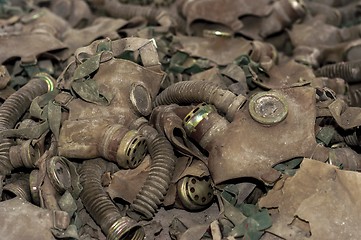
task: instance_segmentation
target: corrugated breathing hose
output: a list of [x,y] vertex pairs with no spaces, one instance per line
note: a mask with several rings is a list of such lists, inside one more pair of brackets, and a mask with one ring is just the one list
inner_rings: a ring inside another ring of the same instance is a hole
[[356,129],[358,130],[349,133],[345,135],[341,135],[337,133],[333,135],[333,142],[345,142],[347,145],[355,147],[360,145],[359,135],[360,137],[360,130]]
[[136,218],[151,219],[162,202],[168,190],[174,171],[177,158],[174,154],[172,145],[170,143],[164,136],[158,133],[156,129],[148,125],[144,125],[139,128],[140,133],[144,136],[147,136],[147,140],[148,148],[152,161],[149,173],[144,184],[131,205],[128,215],[132,216]]
[[349,62],[342,62],[334,64],[326,65],[320,68],[315,71],[315,75],[318,77],[339,78],[343,78],[346,82],[351,83],[356,83],[361,81],[361,61],[351,61]]
[[227,90],[225,90],[218,86],[207,82],[201,81],[185,81],[183,82],[179,82],[170,86],[158,95],[155,100],[154,107],[162,105],[177,104],[179,105],[205,102],[209,104],[213,104],[219,111],[226,115],[227,120],[232,121],[235,113],[238,109],[242,107],[246,100],[246,98],[241,95],[237,96],[231,92]]
[[110,0],[106,0],[105,3],[104,7],[107,11],[108,14],[113,17],[117,17],[129,20],[130,19],[136,16],[141,16],[146,18],[146,19],[154,21],[160,12],[160,10],[155,8],[149,7],[140,6],[128,4],[123,4],[118,1]]
[[135,17],[143,17],[152,24],[159,24],[165,27],[176,27],[180,30],[184,28],[185,24],[185,20],[181,17],[175,12],[171,14],[166,10],[159,8],[147,6],[141,6],[133,4],[126,4],[122,3],[117,0],[88,0],[88,2],[92,7],[92,8],[97,10],[101,9],[108,15],[114,18],[120,18],[124,19],[129,20]]
[[[0,131],[12,129],[21,117],[28,109],[33,99],[38,96],[42,95],[49,91],[53,91],[55,80],[51,76],[45,73],[38,73],[25,85],[20,89],[7,98],[5,102],[0,106]],[[0,175],[5,175],[10,174],[14,167],[11,165],[9,157],[9,150],[13,143],[12,139],[6,138],[0,138]]]
[[140,240],[144,238],[144,229],[132,219],[128,217],[122,216],[118,208],[113,203],[101,184],[101,176],[106,172],[115,170],[116,168],[115,164],[106,161],[100,158],[89,160],[84,162],[79,171],[80,177],[80,182],[83,187],[80,197],[85,207],[90,214],[101,227],[102,231],[106,234],[108,240]]

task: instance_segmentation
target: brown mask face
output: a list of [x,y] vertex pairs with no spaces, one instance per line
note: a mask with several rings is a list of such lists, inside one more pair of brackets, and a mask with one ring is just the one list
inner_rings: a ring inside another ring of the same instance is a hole
[[203,116],[208,115],[199,122],[191,122],[193,118],[189,118],[184,126],[191,126],[190,133],[193,138],[201,138],[197,141],[209,152],[208,166],[212,177],[216,184],[235,178],[246,177],[254,177],[263,180],[270,171],[272,167],[278,163],[300,156],[312,156],[316,147],[315,135],[314,131],[316,111],[315,104],[315,92],[313,88],[305,87],[298,87],[281,90],[275,90],[267,92],[261,92],[253,95],[243,108],[236,113],[234,120],[230,123],[219,117],[213,116],[215,113],[206,109],[201,109],[199,113]]
[[[148,52],[142,52],[152,43],[148,41],[141,42],[139,39],[118,41],[119,45],[113,47],[114,52],[106,52],[111,54],[121,51],[120,47],[127,41],[134,46],[136,42],[145,67],[127,60],[113,58],[105,53],[100,53],[99,58],[95,58],[94,62],[86,63],[94,60],[90,57],[77,67],[88,71],[94,67],[93,63],[96,62],[96,72],[91,80],[76,79],[70,84],[72,89],[80,93],[80,97],[70,102],[67,106],[69,110],[69,119],[64,122],[60,131],[59,144],[59,152],[62,156],[76,158],[85,158],[103,157],[111,161],[115,161],[121,166],[126,168],[138,166],[145,155],[146,151],[145,139],[134,130],[130,130],[128,126],[139,117],[149,115],[152,109],[152,101],[159,89],[164,74],[150,69],[155,67],[158,60],[152,58],[152,52],[155,48],[150,48]],[[88,54],[93,52],[95,44],[83,49]],[[74,76],[79,76],[79,70],[74,70]],[[82,52],[78,51],[78,56],[82,56]]]
[[[0,203],[0,214],[7,217],[1,219],[1,226],[3,226],[2,234],[9,236],[14,239],[37,239],[42,240],[54,238],[51,229],[65,230],[69,226],[70,220],[69,214],[63,211],[55,210],[57,211],[40,208],[20,198],[15,198]],[[22,218],[22,222],[18,220]],[[20,227],[21,231],[18,230]]]

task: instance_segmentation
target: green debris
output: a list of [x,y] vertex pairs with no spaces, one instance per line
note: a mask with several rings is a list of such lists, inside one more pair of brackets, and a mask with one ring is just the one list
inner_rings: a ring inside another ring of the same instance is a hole
[[303,158],[299,157],[301,158],[295,158],[285,162],[275,165],[273,168],[287,175],[292,176],[296,173],[297,169],[300,165],[303,159]]
[[269,228],[272,224],[272,220],[269,214],[267,209],[259,209],[257,205],[241,203],[237,203],[238,196],[239,192],[237,186],[232,184],[228,184],[230,185],[225,186],[223,190],[220,194],[220,198],[223,205],[224,210],[223,215],[223,219],[219,220],[222,225],[223,233],[224,237],[243,237],[243,239],[258,240],[263,234],[265,229]]
[[267,209],[259,209],[258,206],[250,204],[238,204],[234,205],[232,204],[222,197],[222,201],[224,205],[224,215],[233,225],[233,226],[230,232],[224,232],[225,236],[242,237],[245,239],[255,240],[260,239],[264,232],[264,230],[272,226],[272,220],[269,214]]

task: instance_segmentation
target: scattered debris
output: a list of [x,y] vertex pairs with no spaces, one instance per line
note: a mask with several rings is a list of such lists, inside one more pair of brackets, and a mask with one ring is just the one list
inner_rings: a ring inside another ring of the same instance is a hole
[[0,8],[0,236],[9,239],[133,239],[217,240],[226,239],[276,240],[284,239],[361,239],[358,229],[361,219],[358,215],[361,178],[361,137],[360,38],[359,31],[361,19],[359,1],[333,0],[197,0],[14,0],[1,0]]

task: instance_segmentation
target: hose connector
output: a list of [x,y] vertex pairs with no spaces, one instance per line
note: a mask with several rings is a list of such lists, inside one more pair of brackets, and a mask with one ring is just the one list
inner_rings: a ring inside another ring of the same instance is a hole
[[15,168],[22,167],[30,168],[34,168],[35,166],[35,161],[38,160],[41,155],[41,151],[37,145],[33,146],[31,144],[31,140],[27,140],[21,144],[10,147],[9,152],[9,156],[11,165]]
[[198,105],[184,118],[183,123],[185,129],[188,136],[189,136],[197,142],[205,149],[206,149],[209,143],[225,130],[228,126],[229,122],[223,117],[218,114],[214,106],[206,104],[207,103],[203,103]]
[[143,240],[145,236],[145,234],[144,230],[137,222],[132,219],[128,217],[122,217],[113,223],[109,230],[107,237],[107,240]]
[[56,81],[52,76],[45,72],[40,72],[36,74],[32,77],[35,78],[37,78],[42,80],[46,82],[48,87],[48,90],[46,91],[50,92],[54,90]]
[[29,175],[25,174],[18,179],[4,186],[3,190],[2,195],[3,200],[8,200],[14,197],[18,197],[22,198],[27,201],[31,201],[30,187],[29,180]]
[[119,167],[126,168],[135,168],[141,164],[144,159],[147,152],[147,145],[145,137],[140,134],[135,130],[130,130],[126,128],[121,125],[113,125],[106,130],[104,134],[101,142],[98,146],[98,150],[103,157],[109,160],[117,163]]

